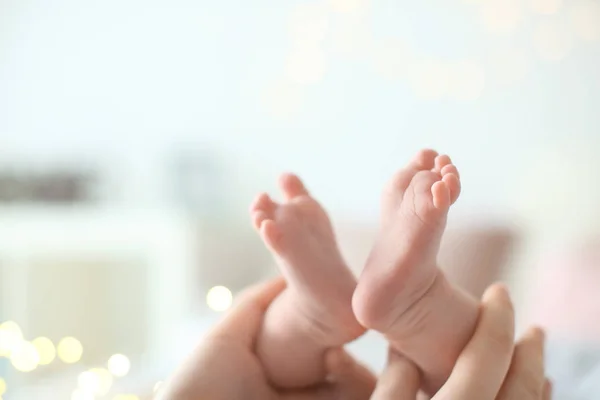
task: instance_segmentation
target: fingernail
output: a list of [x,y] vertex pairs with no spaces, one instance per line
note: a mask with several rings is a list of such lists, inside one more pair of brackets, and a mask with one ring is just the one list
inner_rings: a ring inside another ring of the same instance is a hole
[[512,304],[512,303],[508,289],[506,285],[502,283],[495,283],[486,290],[483,296],[483,300],[485,301],[489,300],[494,297],[497,297],[498,299],[506,302]]
[[538,326],[534,326],[532,329],[533,333],[541,342],[545,343],[546,339],[546,334],[544,329]]
[[551,400],[553,396],[553,385],[551,380],[547,379],[546,378],[544,385],[543,391],[544,396],[543,397],[544,400]]

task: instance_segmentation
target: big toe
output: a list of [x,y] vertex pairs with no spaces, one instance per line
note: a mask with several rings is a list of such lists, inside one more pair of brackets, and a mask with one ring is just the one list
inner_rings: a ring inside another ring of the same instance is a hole
[[274,214],[277,207],[277,203],[272,200],[268,194],[262,193],[255,199],[250,208],[250,211],[254,227],[259,230],[265,220],[273,219]]
[[391,180],[386,187],[383,196],[384,213],[388,213],[390,207],[396,207],[403,198],[408,188],[416,174],[420,171],[432,170],[435,166],[435,161],[439,154],[434,150],[430,149],[426,149],[418,152],[417,154],[407,166],[394,174]]
[[284,173],[280,178],[280,185],[285,196],[288,201],[294,198],[299,196],[308,195],[308,191],[303,183],[297,175],[289,173]]
[[413,165],[420,170],[429,170],[434,168],[436,158],[438,157],[438,152],[432,149],[425,149],[418,152],[411,163]]
[[418,216],[424,221],[431,218],[436,218],[441,210],[447,209],[451,202],[448,188],[436,173],[429,171],[419,171],[412,180],[402,205],[413,209],[414,214]]
[[445,166],[453,164],[451,158],[447,155],[443,154],[436,157],[434,163],[434,171],[440,174],[442,170]]
[[450,191],[445,181],[438,181],[433,184],[431,188],[432,197],[433,199],[433,203],[434,207],[441,210],[449,208],[452,202],[451,197]]
[[261,224],[260,228],[260,233],[263,240],[267,246],[270,250],[281,255],[283,248],[281,241],[282,237],[282,233],[278,227],[275,221],[267,219]]

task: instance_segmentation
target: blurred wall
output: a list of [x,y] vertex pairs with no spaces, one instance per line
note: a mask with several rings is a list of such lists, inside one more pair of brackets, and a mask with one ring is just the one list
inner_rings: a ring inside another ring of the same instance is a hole
[[192,147],[210,147],[227,159],[237,180],[236,209],[249,201],[253,193],[286,168],[300,172],[329,207],[356,215],[375,216],[380,188],[390,173],[420,147],[433,146],[452,155],[463,172],[465,192],[458,207],[466,210],[483,205],[491,212],[510,212],[521,176],[530,167],[532,151],[572,136],[597,137],[600,115],[596,111],[600,96],[598,2],[577,0],[563,4],[560,0],[402,1],[290,1],[286,2],[111,0],[100,2],[65,0],[3,0],[1,4],[0,67],[0,158],[7,162],[15,159],[36,162],[63,157],[79,160],[100,159],[114,175],[113,196],[121,202],[161,203],[161,165],[167,162],[170,150]]

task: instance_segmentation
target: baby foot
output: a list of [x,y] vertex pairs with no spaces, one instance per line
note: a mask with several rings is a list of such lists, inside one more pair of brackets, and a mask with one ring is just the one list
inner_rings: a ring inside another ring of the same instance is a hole
[[[422,368],[426,378],[432,378],[432,385],[438,384],[451,366],[472,332],[477,314],[477,306],[448,284],[437,265],[437,257],[450,206],[457,200],[461,189],[458,171],[447,155],[438,155],[434,150],[423,150],[406,168],[396,173],[383,194],[381,230],[361,276],[353,298],[353,308],[358,319],[364,326],[384,333],[395,347],[409,357]],[[471,323],[473,327],[462,327]],[[450,320],[458,317],[459,322]]]
[[460,190],[458,172],[448,156],[439,156],[434,150],[424,150],[404,169],[395,174],[385,190],[382,202],[382,229],[361,276],[355,297],[355,311],[360,320],[365,326],[384,331],[389,330],[396,320],[430,288],[437,275],[436,260],[450,205],[457,200]]
[[[357,321],[352,310],[351,301],[356,284],[355,278],[345,263],[338,248],[333,228],[325,211],[315,199],[311,197],[299,178],[290,174],[284,174],[279,182],[286,200],[279,205],[266,194],[260,195],[251,207],[253,223],[267,246],[274,255],[288,284],[287,290],[270,306],[263,329],[263,340],[259,340],[259,355],[272,379],[281,386],[287,387],[313,383],[322,367],[324,349],[345,344],[361,335],[364,329]],[[291,354],[301,343],[303,349],[293,356],[294,362],[290,363]],[[260,347],[263,341],[268,344]]]

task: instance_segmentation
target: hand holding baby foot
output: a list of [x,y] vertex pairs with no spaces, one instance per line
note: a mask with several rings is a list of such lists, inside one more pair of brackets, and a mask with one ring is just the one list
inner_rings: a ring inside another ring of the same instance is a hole
[[[550,400],[551,386],[545,378],[543,359],[544,336],[542,331],[536,328],[529,330],[517,344],[513,346],[514,324],[514,312],[506,290],[499,286],[493,286],[484,293],[480,317],[474,335],[460,355],[448,380],[430,400],[447,400],[451,399],[470,400]],[[421,384],[418,369],[414,364],[399,354],[394,349],[390,349],[389,361],[385,371],[379,379],[371,400],[415,400]]]
[[285,198],[283,203],[277,203],[266,194],[259,195],[251,208],[252,218],[255,226],[266,245],[272,252],[287,283],[287,288],[268,309],[257,344],[257,352],[272,383],[279,388],[298,388],[321,383],[325,377],[325,354],[328,349],[341,346],[364,333],[363,327],[357,322],[351,307],[351,300],[356,284],[355,278],[346,265],[337,245],[333,228],[325,210],[309,193],[298,177],[285,173],[279,181]]
[[251,289],[244,294],[222,322],[215,326],[189,358],[163,387],[157,395],[156,400],[368,400],[375,384],[375,378],[341,349],[331,349],[324,355],[327,381],[309,388],[298,390],[279,390],[271,385],[254,349],[266,311],[273,300],[286,286],[281,278]]
[[457,200],[461,189],[458,171],[448,156],[439,154],[432,150],[423,150],[405,168],[396,173],[384,191],[382,202],[382,215],[380,233],[359,280],[353,299],[353,308],[358,319],[365,327],[379,331],[387,337],[393,347],[412,360],[423,371],[423,384],[429,393],[435,393],[447,379],[460,352],[471,336],[475,325],[478,311],[477,302],[459,290],[451,286],[437,266],[437,257],[450,206]]
[[544,385],[540,334],[533,330],[517,347],[512,358],[513,310],[505,290],[494,288],[485,296],[480,317],[478,303],[450,285],[435,263],[449,207],[457,199],[460,189],[459,173],[448,157],[429,150],[421,152],[409,166],[397,173],[384,194],[381,232],[355,292],[355,280],[339,253],[330,221],[322,207],[310,196],[301,181],[293,175],[283,175],[281,182],[286,201],[279,205],[267,195],[260,195],[251,209],[254,223],[268,248],[272,251],[287,282],[287,289],[281,280],[246,298],[212,333],[171,382],[160,399],[183,400],[200,398],[214,400],[259,399],[263,400],[366,399],[371,394],[374,378],[354,361],[339,347],[362,334],[364,328],[357,322],[386,334],[391,346],[389,366],[381,378],[372,400],[414,400],[418,388],[423,387],[438,400],[458,399],[471,400],[531,400],[548,399],[548,384]]

